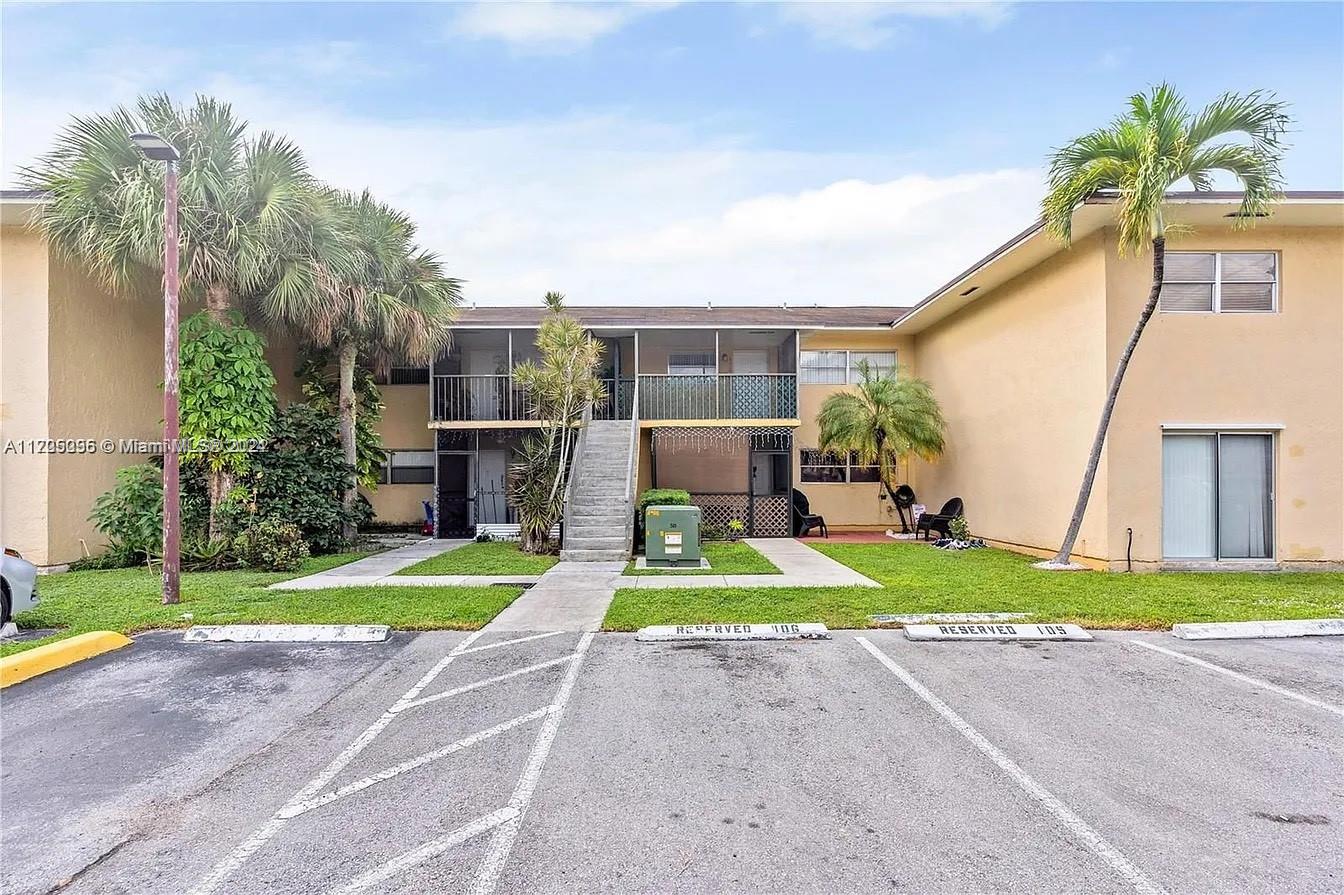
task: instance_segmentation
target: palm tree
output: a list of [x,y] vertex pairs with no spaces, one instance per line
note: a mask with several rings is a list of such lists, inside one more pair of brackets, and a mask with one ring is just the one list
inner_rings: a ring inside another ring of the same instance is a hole
[[946,423],[928,382],[920,378],[878,374],[865,359],[857,365],[861,375],[856,391],[838,392],[827,397],[818,414],[819,450],[843,455],[853,453],[858,464],[878,467],[881,482],[894,506],[900,464],[912,454],[931,461],[943,452]]
[[188,109],[175,104],[164,94],[143,96],[132,110],[120,106],[108,113],[75,119],[59,133],[54,148],[21,174],[25,185],[48,193],[37,223],[51,245],[64,256],[82,263],[104,286],[117,293],[149,291],[162,272],[163,174],[158,165],[144,158],[128,139],[132,132],[154,132],[180,150],[179,219],[183,296],[202,299],[214,322],[231,326],[230,312],[244,299],[255,298],[263,305],[291,306],[320,298],[321,272],[296,260],[312,260],[313,221],[324,214],[320,193],[297,146],[267,131],[252,140],[245,137],[246,123],[236,117],[228,104],[200,95]]
[[[395,361],[417,364],[431,364],[448,345],[456,309],[460,303],[460,282],[445,275],[438,257],[414,245],[415,226],[405,214],[375,200],[367,191],[359,195],[330,191],[325,199],[336,211],[336,232],[324,236],[315,248],[316,258],[295,262],[301,269],[321,271],[331,277],[332,300],[323,302],[299,301],[286,308],[273,301],[272,314],[312,346],[331,349],[337,360],[339,433],[346,462],[354,469],[357,460],[355,370],[361,356],[374,368],[385,371]],[[345,535],[348,541],[354,537],[351,511],[357,498],[357,476],[353,475],[344,497],[346,513]]]
[[1224,94],[1196,113],[1190,112],[1184,99],[1169,85],[1163,84],[1130,98],[1130,110],[1107,126],[1073,140],[1052,154],[1043,214],[1046,230],[1066,244],[1070,241],[1073,211],[1082,200],[1101,190],[1117,191],[1116,209],[1119,250],[1123,254],[1152,250],[1152,278],[1150,292],[1114,372],[1099,421],[1072,517],[1059,552],[1042,568],[1073,568],[1070,558],[1089,499],[1111,417],[1124,376],[1140,338],[1157,305],[1163,279],[1166,235],[1171,230],[1163,214],[1168,189],[1184,179],[1197,191],[1211,191],[1215,172],[1229,174],[1242,188],[1242,200],[1235,221],[1238,226],[1250,226],[1282,191],[1279,163],[1284,148],[1281,139],[1291,121],[1285,105],[1268,93]]

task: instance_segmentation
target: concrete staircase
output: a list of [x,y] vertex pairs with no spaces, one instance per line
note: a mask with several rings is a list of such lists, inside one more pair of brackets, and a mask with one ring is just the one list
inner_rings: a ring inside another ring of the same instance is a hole
[[569,562],[601,562],[626,561],[630,557],[633,513],[626,487],[630,458],[632,420],[591,421],[583,434],[573,468],[573,479],[565,514],[566,522],[561,560]]

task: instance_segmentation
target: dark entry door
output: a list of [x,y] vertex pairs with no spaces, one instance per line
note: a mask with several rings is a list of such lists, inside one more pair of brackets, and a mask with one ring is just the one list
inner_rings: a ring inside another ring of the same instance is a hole
[[438,454],[437,503],[438,537],[468,537],[472,532],[469,486],[469,463],[472,457],[468,454]]

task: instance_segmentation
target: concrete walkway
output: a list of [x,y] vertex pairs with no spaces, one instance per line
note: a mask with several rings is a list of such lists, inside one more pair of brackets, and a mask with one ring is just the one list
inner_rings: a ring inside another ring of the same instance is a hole
[[307,590],[354,586],[479,586],[513,584],[532,584],[539,580],[539,575],[486,576],[482,575],[412,576],[395,575],[398,571],[471,542],[470,540],[426,539],[414,544],[380,553],[325,571],[271,585],[271,589],[290,590]]
[[619,582],[626,580],[621,575],[626,562],[577,562],[561,561],[546,572],[533,587],[527,590],[485,627],[486,632],[547,631],[598,631]]
[[753,587],[838,587],[845,586],[882,587],[879,583],[791,538],[747,538],[744,542],[762,554],[780,570],[780,574],[728,575],[697,574],[687,575],[673,574],[622,576],[618,579],[618,588],[654,588]]

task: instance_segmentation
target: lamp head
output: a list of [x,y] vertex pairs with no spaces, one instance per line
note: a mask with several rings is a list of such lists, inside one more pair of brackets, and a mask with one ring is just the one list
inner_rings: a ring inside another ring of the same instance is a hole
[[131,142],[148,158],[155,161],[176,161],[181,157],[174,147],[161,137],[155,134],[137,133],[130,136]]

